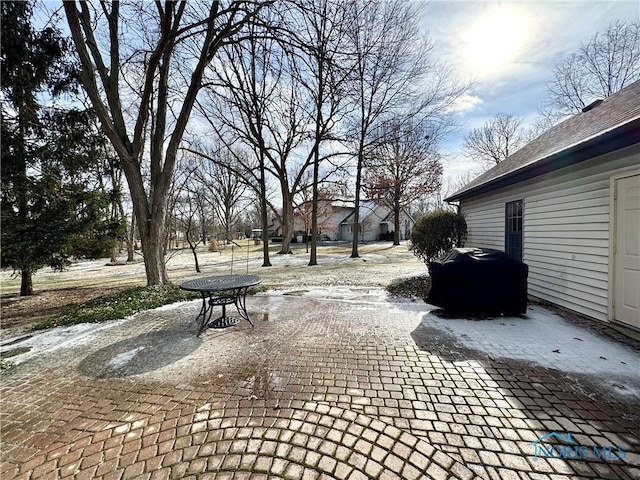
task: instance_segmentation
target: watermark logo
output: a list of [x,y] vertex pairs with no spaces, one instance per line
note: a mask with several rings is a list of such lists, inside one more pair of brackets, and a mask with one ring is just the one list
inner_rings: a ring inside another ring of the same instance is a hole
[[543,458],[568,459],[580,459],[585,460],[590,459],[610,461],[620,460],[624,459],[627,455],[626,451],[627,447],[622,445],[616,446],[612,445],[600,446],[592,446],[580,445],[576,440],[572,438],[571,433],[561,434],[556,432],[552,432],[539,438],[532,443],[534,446],[534,459]]

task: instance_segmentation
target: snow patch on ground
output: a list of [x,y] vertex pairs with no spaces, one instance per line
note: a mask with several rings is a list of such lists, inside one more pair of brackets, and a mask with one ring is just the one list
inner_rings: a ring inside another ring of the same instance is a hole
[[534,305],[528,307],[526,316],[485,319],[472,319],[444,318],[433,313],[424,316],[423,325],[449,334],[466,347],[482,351],[496,358],[506,358],[527,361],[568,373],[584,374],[607,380],[609,384],[615,387],[623,381],[625,385],[636,384],[630,390],[640,391],[640,354],[632,349],[562,318],[540,306]]
[[25,348],[30,350],[23,353],[7,358],[7,360],[14,364],[19,364],[33,357],[52,352],[61,348],[76,346],[90,342],[98,332],[115,327],[127,321],[133,317],[128,317],[124,319],[98,324],[93,323],[89,324],[82,324],[65,327],[57,327],[41,332],[36,332],[31,335],[23,337],[23,340],[14,338],[6,341],[0,344],[0,352],[4,353],[12,350]]
[[[305,297],[312,301],[325,300],[345,302],[345,309],[373,309],[383,315],[385,311],[402,312],[415,316],[417,325],[438,330],[447,335],[455,344],[483,352],[493,357],[524,361],[555,369],[568,374],[586,375],[601,384],[622,394],[640,395],[640,354],[629,347],[580,325],[571,322],[538,305],[530,305],[525,316],[482,319],[448,318],[437,313],[436,308],[421,301],[399,300],[389,295],[384,288],[343,286],[301,286],[260,292],[248,299],[250,314],[257,318],[279,309],[287,296]],[[68,327],[59,327],[20,338],[14,338],[0,343],[0,353],[29,347],[27,352],[7,359],[16,365],[36,356],[63,348],[91,342],[98,332],[120,325],[133,317],[101,324],[85,324]],[[113,358],[114,367],[128,363],[140,351],[132,349]],[[198,304],[201,299],[162,306],[157,311],[177,311],[189,304]]]
[[565,319],[541,306],[530,305],[525,316],[482,319],[456,318],[447,318],[432,312],[437,308],[420,301],[410,301],[391,297],[384,289],[378,288],[336,286],[332,287],[304,287],[298,288],[270,290],[255,295],[274,298],[291,295],[351,303],[355,309],[357,304],[365,303],[379,305],[375,308],[414,313],[423,326],[437,329],[447,334],[464,347],[481,351],[493,357],[519,360],[555,369],[568,374],[586,375],[601,384],[622,394],[640,394],[640,354],[631,348]]
[[[35,332],[31,334],[10,338],[0,343],[0,352],[5,353],[24,348],[25,352],[6,358],[13,364],[19,364],[33,357],[54,351],[61,348],[89,343],[97,333],[103,330],[112,328],[134,318],[135,314],[122,319],[98,324],[94,323],[81,324],[65,327],[57,327],[47,330]],[[193,302],[201,302],[201,300],[190,300],[164,305],[152,310],[160,312],[176,310]],[[124,364],[130,360],[123,359]]]
[[317,299],[337,300],[347,302],[360,303],[365,302],[382,303],[380,302],[389,303],[389,296],[385,289],[368,287],[334,286],[312,286],[312,287],[304,285],[299,288],[279,289],[273,289],[258,293],[255,296],[300,296]]
[[131,361],[137,354],[139,352],[145,349],[144,345],[128,351],[118,354],[110,360],[108,365],[113,368],[118,368],[122,367]]

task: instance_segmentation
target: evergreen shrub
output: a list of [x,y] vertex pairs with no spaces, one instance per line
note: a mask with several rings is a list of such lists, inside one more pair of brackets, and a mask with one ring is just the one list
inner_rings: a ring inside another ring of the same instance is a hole
[[467,236],[467,225],[463,215],[449,210],[440,209],[421,216],[416,222],[411,233],[411,241],[414,254],[424,262],[430,270],[430,262],[452,248],[463,247]]

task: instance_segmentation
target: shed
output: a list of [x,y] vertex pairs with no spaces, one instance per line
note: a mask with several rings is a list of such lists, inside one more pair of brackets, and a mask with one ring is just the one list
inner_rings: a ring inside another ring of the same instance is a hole
[[468,228],[467,247],[485,247],[505,250],[511,258],[525,262],[529,267],[528,295],[603,321],[616,321],[640,330],[640,80],[601,101],[595,102],[580,113],[553,127],[493,168],[482,174],[445,200],[458,203],[467,220]]

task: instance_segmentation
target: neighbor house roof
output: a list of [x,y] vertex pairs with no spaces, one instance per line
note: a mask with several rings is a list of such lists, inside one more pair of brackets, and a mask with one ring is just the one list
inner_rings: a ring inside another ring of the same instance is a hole
[[[388,223],[392,222],[394,214],[391,210],[386,217],[380,222],[383,223]],[[406,215],[410,220],[410,221],[415,223],[415,220],[410,213],[409,213],[404,209],[403,208],[401,213],[402,213]]]
[[[366,218],[374,213],[379,206],[379,204],[372,200],[364,200],[359,203],[359,222],[363,222]],[[353,211],[348,214],[340,224],[353,224],[353,217],[355,213],[355,208],[353,208]]]
[[459,200],[506,186],[600,155],[640,142],[640,81],[639,80],[599,102],[595,102],[578,114],[551,128],[494,167],[482,174],[445,200],[449,202]]

